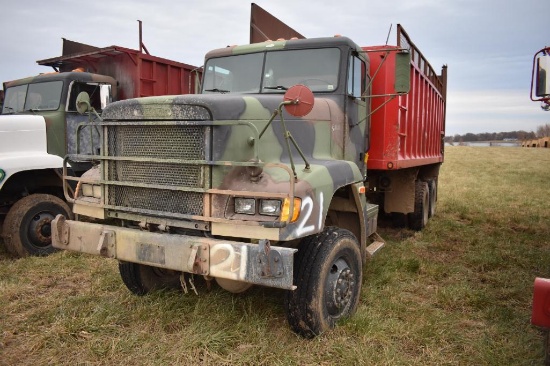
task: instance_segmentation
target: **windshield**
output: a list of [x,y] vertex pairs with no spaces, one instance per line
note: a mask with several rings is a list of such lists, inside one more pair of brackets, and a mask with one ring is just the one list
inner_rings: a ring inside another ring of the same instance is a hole
[[52,82],[48,82],[22,85],[9,88],[5,91],[4,105],[2,110],[2,114],[10,114],[27,111],[58,110],[60,103],[61,93],[63,85],[63,81],[54,81]]
[[306,85],[314,92],[331,92],[337,89],[340,54],[339,48],[325,48],[321,49],[291,50],[239,55],[209,59],[205,67],[206,72],[204,80],[203,93],[282,93],[293,85],[300,84]]
[[230,92],[243,93],[258,93],[260,88],[263,54],[258,53],[254,54],[249,54],[212,59],[208,60],[205,69],[206,70],[203,91],[206,93],[226,93]]

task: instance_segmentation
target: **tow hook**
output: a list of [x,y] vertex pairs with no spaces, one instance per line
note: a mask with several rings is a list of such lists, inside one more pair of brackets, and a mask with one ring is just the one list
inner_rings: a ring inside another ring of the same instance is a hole
[[261,239],[259,242],[259,248],[258,259],[257,261],[259,265],[261,277],[273,277],[277,278],[283,276],[283,266],[281,254],[276,250],[272,250],[270,244],[269,240],[265,239]]

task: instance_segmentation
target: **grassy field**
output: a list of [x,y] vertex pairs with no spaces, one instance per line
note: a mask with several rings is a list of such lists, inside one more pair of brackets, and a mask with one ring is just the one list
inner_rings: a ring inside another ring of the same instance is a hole
[[380,230],[388,245],[366,265],[360,304],[356,315],[340,324],[336,329],[313,340],[305,340],[292,333],[287,326],[282,305],[282,290],[254,288],[241,295],[230,294],[216,287],[196,295],[165,292],[143,297],[132,296],[119,279],[116,261],[64,252],[45,258],[13,259],[0,247],[0,365],[74,364],[213,365],[236,364],[269,365],[534,365],[543,363],[542,333],[530,325],[533,280],[537,276],[550,277],[550,149],[448,147],[440,178],[438,212],[422,233],[384,228]]

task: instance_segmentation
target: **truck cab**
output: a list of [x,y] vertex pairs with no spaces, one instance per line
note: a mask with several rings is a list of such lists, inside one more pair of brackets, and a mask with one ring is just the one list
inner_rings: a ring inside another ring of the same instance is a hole
[[[325,157],[338,161],[345,160],[353,163],[362,175],[365,171],[365,165],[362,159],[368,149],[369,138],[367,124],[368,104],[365,99],[370,79],[368,75],[368,58],[359,46],[346,37],[324,38],[266,42],[251,45],[225,48],[209,52],[206,56],[202,94],[254,96],[264,108],[272,111],[276,109],[286,91],[294,85],[305,85],[312,91],[315,97],[315,105],[312,109],[317,113],[311,116],[315,122],[330,121],[332,130],[328,133],[321,134],[321,128],[314,123],[304,123],[305,118],[296,118],[289,115],[285,118],[294,121],[287,126],[296,140],[298,146],[302,146],[306,155],[315,158],[314,146],[325,153]],[[259,153],[266,155],[259,158],[263,161],[275,160],[265,148]],[[350,140],[345,144],[344,139]]]

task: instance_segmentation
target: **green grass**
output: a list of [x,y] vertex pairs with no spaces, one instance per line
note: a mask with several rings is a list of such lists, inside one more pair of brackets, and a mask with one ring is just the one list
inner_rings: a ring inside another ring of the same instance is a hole
[[533,280],[537,276],[550,278],[550,149],[448,147],[440,178],[438,212],[422,233],[384,228],[379,231],[388,243],[366,266],[360,305],[356,315],[340,324],[336,329],[313,340],[305,340],[292,333],[287,326],[281,300],[284,291],[265,288],[254,288],[241,295],[230,294],[216,287],[199,295],[164,292],[142,297],[132,296],[120,281],[116,261],[64,252],[45,258],[12,259],[0,246],[0,365],[70,364],[219,365],[242,364],[261,365],[535,365],[543,362],[542,332],[530,325]]

